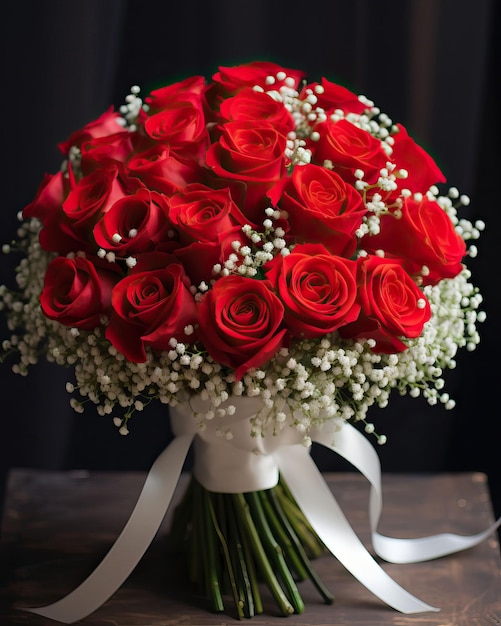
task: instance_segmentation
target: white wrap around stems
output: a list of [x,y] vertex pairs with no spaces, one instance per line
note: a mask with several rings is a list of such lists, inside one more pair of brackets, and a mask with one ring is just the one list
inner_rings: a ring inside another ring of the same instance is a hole
[[[207,490],[226,493],[240,493],[270,488],[277,485],[279,474],[283,475],[294,497],[317,533],[333,555],[371,592],[391,607],[406,614],[440,610],[416,598],[391,579],[366,549],[351,527],[306,448],[301,444],[302,434],[287,424],[278,433],[263,437],[251,437],[249,420],[264,408],[261,398],[233,397],[226,404],[236,406],[236,414],[206,422],[205,430],[200,430],[194,417],[194,412],[206,413],[211,406],[197,398],[170,411],[175,438],[159,456],[149,472],[135,508],[122,532],[100,564],[80,586],[60,600],[48,606],[24,609],[63,623],[73,623],[95,611],[122,585],[144,554],[157,532],[171,501],[191,443],[195,441],[195,464],[192,473]],[[382,536],[376,531],[382,508],[380,461],[375,450],[363,434],[342,420],[334,419],[310,432],[311,439],[347,459],[370,482],[369,518],[374,552],[387,561],[397,563],[412,563],[436,558],[472,547],[483,541],[499,527],[501,519],[484,531],[472,536],[462,536],[446,533],[415,539],[400,539]],[[229,437],[220,434],[225,432],[232,433]]]

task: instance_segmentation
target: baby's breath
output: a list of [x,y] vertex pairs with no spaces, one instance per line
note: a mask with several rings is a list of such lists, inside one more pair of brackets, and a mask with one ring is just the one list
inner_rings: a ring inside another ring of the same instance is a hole
[[[134,412],[143,411],[153,400],[173,407],[195,395],[210,401],[212,407],[206,414],[197,416],[200,426],[234,413],[235,406],[220,407],[234,396],[261,397],[264,408],[250,420],[253,435],[276,432],[288,425],[287,415],[292,415],[292,426],[309,442],[308,432],[314,426],[336,417],[363,424],[366,432],[375,435],[380,445],[386,441],[367,417],[371,407],[385,408],[393,391],[413,398],[422,397],[431,405],[440,403],[446,409],[454,408],[454,401],[445,390],[444,371],[455,368],[458,349],[474,350],[480,341],[478,326],[485,319],[480,292],[471,282],[470,271],[465,267],[457,276],[423,288],[422,306],[427,298],[432,314],[419,337],[406,340],[407,350],[393,354],[374,353],[374,340],[344,340],[336,331],[314,339],[296,339],[259,368],[249,370],[237,381],[234,370],[215,361],[200,344],[182,343],[172,338],[166,351],[147,350],[145,363],[130,362],[105,339],[105,325],[92,331],[67,327],[45,317],[38,302],[47,267],[54,255],[43,251],[38,240],[41,224],[35,219],[20,222],[17,241],[3,246],[3,254],[22,253],[16,272],[17,289],[0,286],[0,307],[5,313],[11,336],[2,345],[4,358],[17,354],[12,370],[23,376],[43,356],[48,361],[72,369],[75,378],[66,384],[73,410],[81,412],[87,402],[95,405],[99,414],[110,416],[122,435],[129,433],[129,420]],[[395,127],[391,119],[361,95],[365,109],[360,115],[337,109],[330,113],[330,121],[346,120],[379,140],[389,159],[374,183],[369,184],[362,169],[354,171],[354,182],[367,211],[355,233],[361,245],[355,255],[364,256],[363,239],[379,233],[381,217],[390,213],[398,219],[404,200],[413,194],[404,186],[409,172],[394,167],[391,158]],[[271,205],[264,211],[262,223],[241,228],[247,242],[233,241],[231,253],[213,267],[213,279],[234,274],[258,279],[263,277],[263,266],[278,255],[287,256],[292,252],[283,225],[287,215]],[[324,88],[320,85],[300,93],[294,87],[294,81],[285,78],[278,89],[276,77],[270,76],[258,89],[284,105],[294,119],[295,129],[288,134],[284,156],[289,170],[309,164],[312,155],[307,143],[319,141],[317,126],[328,119],[325,110],[317,104]],[[468,243],[468,253],[472,258],[478,253],[475,244],[485,226],[481,219],[473,223],[457,214],[470,200],[453,187],[443,196],[434,186],[426,193],[447,213],[459,235]],[[148,110],[135,86],[120,109],[122,126],[134,133],[141,113]],[[71,149],[68,156],[74,172],[79,172],[81,156],[79,149]],[[202,282],[191,289],[197,301],[211,288],[212,283]],[[100,248],[96,256],[116,264],[114,253]],[[129,269],[134,268],[138,260],[132,255],[124,260]],[[188,338],[195,333],[191,325],[184,329]],[[221,437],[230,438],[232,433],[222,428]],[[333,164],[326,160],[324,167],[332,170]],[[423,265],[422,277],[430,271]],[[120,408],[123,418],[114,415]],[[138,234],[130,230],[129,238]]]
[[[408,349],[398,354],[375,354],[372,350],[373,342],[344,340],[335,332],[320,338],[299,341],[258,369],[247,372],[241,381],[236,382],[233,371],[215,362],[208,353],[172,339],[172,350],[161,352],[148,351],[147,362],[139,364],[128,361],[108,343],[100,329],[79,332],[47,319],[41,311],[38,300],[46,267],[52,256],[41,250],[38,241],[38,226],[32,222],[26,227],[26,237],[22,242],[27,254],[17,271],[18,281],[24,288],[14,293],[2,287],[0,295],[12,331],[22,329],[3,344],[4,352],[16,351],[20,357],[13,367],[14,371],[23,374],[44,355],[48,361],[74,368],[75,381],[67,383],[67,391],[78,392],[83,400],[70,403],[76,411],[82,411],[85,400],[95,403],[100,414],[112,415],[118,407],[126,410],[126,423],[120,422],[120,431],[125,434],[127,421],[134,411],[141,410],[154,399],[173,407],[183,398],[202,393],[216,407],[233,395],[261,396],[265,410],[251,421],[254,433],[283,428],[284,424],[282,408],[274,409],[276,402],[281,408],[285,401],[293,410],[293,426],[301,432],[307,432],[312,426],[334,417],[364,422],[371,406],[385,407],[392,390],[415,397],[422,396],[432,405],[441,402],[447,410],[453,407],[453,400],[442,393],[444,371],[455,367],[458,348],[474,349],[480,340],[477,325],[485,319],[480,292],[470,283],[470,272],[466,268],[456,277],[422,289],[432,308],[432,316],[419,338],[407,340]],[[260,234],[263,240],[273,236],[273,227]],[[253,257],[253,265],[261,266],[262,259]]]

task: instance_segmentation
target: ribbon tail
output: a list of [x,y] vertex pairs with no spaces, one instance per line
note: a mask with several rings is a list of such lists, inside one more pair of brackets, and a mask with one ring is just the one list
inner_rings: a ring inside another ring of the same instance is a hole
[[158,530],[174,494],[188,451],[193,439],[192,433],[176,437],[158,457],[150,469],[138,500],[128,521],[121,533],[103,560],[84,582],[61,600],[47,606],[22,609],[64,623],[71,624],[89,615],[107,601],[129,576],[148,548]]
[[305,447],[295,445],[275,452],[280,470],[299,505],[319,536],[334,556],[370,591],[390,606],[403,613],[408,614],[440,610],[425,603],[412,595],[395,582],[380,566],[369,553],[352,528],[339,506],[310,455],[305,453]]
[[371,487],[369,505],[369,517],[373,547],[376,554],[389,562],[402,564],[407,563],[415,563],[442,557],[476,546],[496,531],[501,525],[501,518],[488,528],[480,533],[469,536],[462,536],[450,533],[442,533],[426,537],[409,539],[387,537],[376,532],[382,509],[381,468],[379,458],[374,448],[363,434],[348,423],[334,420],[314,432],[313,439],[343,457],[364,475]]
[[372,533],[372,542],[375,552],[387,561],[400,564],[421,562],[441,557],[474,547],[484,541],[501,526],[501,518],[485,530],[472,536],[465,536],[449,533],[443,533],[421,538],[409,539],[401,539],[384,536],[378,533]]

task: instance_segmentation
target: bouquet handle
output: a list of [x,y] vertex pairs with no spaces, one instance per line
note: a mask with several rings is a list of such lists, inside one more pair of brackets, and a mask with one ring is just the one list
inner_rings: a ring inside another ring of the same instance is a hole
[[[98,566],[80,586],[59,601],[43,607],[23,609],[63,623],[74,623],[95,611],[119,588],[131,573],[148,548],[160,526],[174,494],[187,454],[195,436],[194,432],[180,433],[159,456],[151,467],[136,505],[126,525],[110,550]],[[276,463],[296,500],[318,535],[333,555],[370,591],[391,607],[406,614],[440,610],[413,596],[394,581],[378,564],[363,545],[351,527],[306,448],[298,443],[277,448],[273,453]],[[467,537],[446,533],[415,539],[400,539],[382,536],[376,530],[382,509],[381,472],[378,455],[366,438],[352,426],[341,420],[334,420],[312,432],[312,439],[344,457],[367,478],[371,486],[369,505],[369,516],[374,552],[389,562],[412,563],[436,558],[472,547],[483,541],[501,525],[501,518],[483,532]]]

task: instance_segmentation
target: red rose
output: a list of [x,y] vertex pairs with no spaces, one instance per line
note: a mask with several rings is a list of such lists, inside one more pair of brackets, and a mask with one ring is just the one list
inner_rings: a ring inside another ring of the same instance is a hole
[[156,350],[167,350],[171,348],[169,341],[173,338],[183,341],[193,342],[197,334],[187,335],[185,329],[190,326],[195,327],[196,321],[196,309],[194,297],[189,289],[189,282],[181,264],[170,255],[161,253],[151,253],[143,256],[129,274],[115,285],[112,294],[112,311],[109,324],[106,330],[106,338],[131,362],[146,362],[146,346]]
[[340,328],[339,333],[346,338],[371,338],[377,342],[373,352],[382,353],[402,352],[408,348],[400,338],[414,338],[420,335],[426,322],[430,319],[431,311],[429,303],[425,296],[398,261],[383,258],[373,255],[359,258],[358,287],[358,296],[362,309],[357,321]]
[[358,127],[347,120],[343,119],[336,122],[330,120],[318,124],[315,129],[320,135],[319,140],[309,145],[313,153],[313,162],[323,165],[325,161],[331,161],[335,171],[341,175],[344,179],[351,183],[355,180],[354,171],[360,168],[364,173],[364,180],[371,184],[377,181],[381,170],[390,159],[383,148],[381,140],[374,137],[368,132]]
[[112,286],[117,282],[117,274],[114,268],[109,270],[95,266],[91,261],[82,256],[76,256],[72,258],[64,257],[57,257],[51,261],[46,271],[43,289],[40,296],[40,303],[45,316],[64,325],[87,330],[91,330],[101,325],[103,316],[107,313],[110,306]]
[[159,243],[166,241],[170,224],[167,217],[168,208],[165,196],[141,187],[136,193],[117,200],[108,210],[95,225],[93,232],[96,244],[107,251],[113,251],[116,255],[121,257],[132,256],[155,249]]
[[287,327],[293,336],[308,338],[319,337],[332,332],[357,318],[360,310],[360,305],[356,302],[357,292],[356,274],[357,268],[356,262],[337,256],[330,255],[324,247],[318,244],[296,245],[290,255],[284,256],[278,255],[270,262],[265,265],[266,276],[273,285],[285,307],[284,319]]
[[229,189],[214,190],[201,184],[192,184],[173,195],[169,200],[169,219],[177,235],[180,247],[173,250],[173,254],[180,259],[193,284],[198,285],[204,280],[207,284],[213,277],[213,268],[215,264],[224,262],[233,251],[232,243],[237,240],[247,246],[249,242],[240,229],[247,222],[231,198]]
[[275,100],[266,93],[257,91],[249,87],[245,88],[234,96],[223,101],[220,108],[220,116],[223,121],[250,121],[263,120],[280,128],[287,128],[289,131],[295,129],[295,123],[290,112],[285,107],[283,103]]
[[250,369],[261,366],[272,358],[282,346],[286,329],[281,328],[283,313],[283,305],[265,281],[234,275],[229,275],[216,281],[212,289],[208,291],[197,304],[201,335],[205,347],[214,360],[224,365],[235,368],[237,381]]
[[275,77],[275,83],[273,83],[273,88],[277,89],[285,84],[284,82],[287,77],[291,78],[293,82],[292,86],[297,88],[304,75],[302,71],[283,67],[272,62],[257,61],[230,67],[219,66],[218,71],[212,77],[213,82],[217,84],[222,93],[233,94],[245,87],[249,87],[260,86],[264,88],[271,88],[266,79],[270,76]]
[[[370,252],[382,248],[387,255],[400,257],[409,273],[422,275],[423,284],[435,284],[443,278],[454,278],[463,268],[462,260],[466,254],[466,245],[464,239],[457,233],[453,224],[446,212],[435,200],[431,200],[424,196],[421,202],[411,198],[406,198],[401,210],[401,217],[397,218],[393,215],[382,216],[380,222],[380,234],[364,238],[364,244]],[[424,265],[427,269],[423,275],[421,272]]]
[[165,108],[147,118],[144,124],[144,129],[148,136],[155,141],[168,145],[171,151],[190,156],[197,159],[202,158],[209,143],[209,136],[206,124],[201,98],[196,95],[185,93],[166,103]]
[[62,206],[70,187],[70,181],[61,171],[54,175],[46,175],[40,185],[34,200],[24,208],[23,215],[24,219],[37,218],[43,224],[39,236],[40,246],[46,251],[64,254],[81,250],[84,251],[90,248],[87,235],[82,239],[81,235],[75,232],[72,221],[63,213]]
[[394,141],[391,159],[396,165],[398,169],[406,169],[409,175],[402,183],[402,186],[409,189],[413,192],[426,192],[432,185],[445,182],[446,180],[443,174],[431,156],[409,136],[406,130],[401,124],[397,124],[399,131],[392,135]]
[[[292,87],[297,89],[304,76],[304,72],[289,68],[284,68],[272,62],[257,61],[231,67],[219,66],[218,71],[212,77],[212,81],[205,91],[205,98],[208,118],[218,112],[221,104],[225,99],[248,87],[252,88],[258,86],[266,90],[277,90],[286,84],[286,80],[291,83]],[[273,77],[273,83],[268,83],[268,77]]]
[[225,235],[228,230],[238,225],[242,226],[247,222],[232,199],[229,188],[215,190],[201,184],[191,184],[172,196],[169,200],[169,218],[178,233],[180,242],[185,244],[197,241],[203,242],[218,241]]
[[132,151],[132,145],[131,132],[124,130],[114,134],[96,138],[86,142],[81,145],[81,169],[83,174],[86,175],[99,168],[108,167],[116,163],[124,163],[129,157]]
[[119,176],[119,168],[114,164],[111,166],[98,169],[73,184],[71,190],[62,205],[63,212],[71,222],[76,231],[81,233],[83,239],[86,234],[88,239],[94,225],[102,214],[106,213],[111,206],[119,199],[124,197],[126,192]]
[[213,269],[216,264],[222,264],[229,258],[230,254],[234,253],[233,242],[237,241],[242,245],[248,245],[250,240],[244,235],[240,226],[233,226],[224,232],[220,233],[215,241],[197,241],[178,247],[172,248],[172,254],[181,261],[186,272],[193,284],[199,286],[203,281],[207,284],[214,279],[214,274]]
[[83,128],[73,132],[67,140],[59,144],[59,147],[64,154],[68,154],[71,147],[81,147],[82,144],[97,138],[110,136],[120,132],[125,133],[129,131],[124,131],[123,127],[119,122],[121,116],[118,112],[114,112],[112,106],[108,110],[95,120],[88,123]]
[[321,108],[328,113],[333,111],[339,109],[346,113],[353,113],[360,114],[367,109],[367,105],[360,100],[358,95],[341,85],[334,83],[322,77],[320,85],[321,89],[320,94],[317,90],[318,83],[309,84],[301,90],[300,98],[304,99],[308,94],[309,89],[317,96],[317,102],[315,106]]
[[144,99],[149,108],[150,115],[158,112],[170,106],[172,102],[186,95],[189,97],[196,96],[200,102],[205,89],[205,80],[203,76],[192,76],[178,82],[164,86],[158,89],[151,91],[149,95]]
[[69,181],[61,171],[56,174],[46,174],[39,186],[35,198],[23,210],[23,219],[37,218],[43,225],[52,220],[54,216],[58,216],[62,213],[61,206],[69,191]]
[[311,242],[324,244],[332,253],[348,257],[354,252],[357,243],[355,232],[360,226],[366,210],[359,193],[336,173],[314,164],[295,167],[292,174],[287,180],[278,205],[288,212],[289,231],[287,235],[293,243]]
[[286,146],[286,128],[282,132],[272,125],[264,121],[248,122],[228,122],[220,127],[221,135],[218,141],[212,144],[206,154],[206,164],[221,181],[217,186],[229,186],[235,199],[245,216],[254,223],[261,223],[264,217],[264,209],[270,204],[265,193],[286,174],[286,169],[284,153]]
[[127,171],[131,177],[137,177],[149,189],[170,195],[190,183],[199,180],[201,173],[201,167],[195,160],[184,159],[172,154],[168,146],[156,144],[147,150],[135,154],[127,161]]

